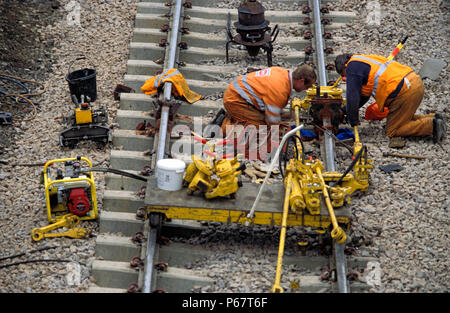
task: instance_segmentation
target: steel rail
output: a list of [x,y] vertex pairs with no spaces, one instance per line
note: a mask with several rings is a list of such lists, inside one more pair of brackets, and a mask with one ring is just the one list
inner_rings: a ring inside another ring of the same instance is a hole
[[[165,155],[169,114],[169,101],[171,100],[172,84],[169,82],[164,84],[163,105],[161,112],[161,117],[158,137],[158,145],[156,153],[156,162],[161,159],[163,159]],[[182,0],[176,0],[175,9],[172,15],[171,35],[169,45],[169,53],[164,66],[164,71],[175,67],[176,57],[177,59],[178,36],[181,25]],[[143,285],[142,293],[150,293],[152,288],[154,265],[154,257],[156,249],[157,239],[157,227],[150,227],[150,233],[148,238],[144,272]],[[150,221],[150,216],[148,220]]]
[[[322,31],[322,25],[320,15],[320,0],[312,0],[313,7],[314,27],[316,43],[316,53],[319,75],[319,80],[320,86],[327,86],[326,68],[325,66],[324,49]],[[346,275],[346,270],[344,250],[345,244],[339,244],[334,241],[335,258],[338,287],[339,292],[343,293],[347,293],[348,289]],[[325,154],[324,158],[325,164],[325,169],[328,171],[335,171],[334,154],[334,146],[333,139],[326,131],[324,134],[324,146]],[[329,120],[323,119],[323,127],[326,128],[330,124]]]
[[316,43],[316,54],[319,73],[319,80],[320,86],[326,86],[327,84],[326,70],[325,66],[324,51],[324,47],[322,39],[322,27],[320,15],[320,5],[319,0],[313,0],[313,7],[314,27]]
[[[314,28],[316,43],[316,55],[318,68],[319,78],[319,82],[320,86],[327,86],[327,79],[325,63],[324,52],[321,18],[320,15],[320,0],[313,0],[313,6]],[[326,133],[324,134],[325,164],[325,168],[329,171],[335,171],[334,157],[333,142],[333,138]],[[327,128],[331,121],[324,119],[323,124],[324,127]]]
[[[171,29],[171,36],[169,44],[169,55],[164,70],[174,68],[177,52],[177,47],[179,30],[181,26],[181,9],[182,7],[181,0],[176,0],[175,11],[172,15],[173,23]],[[161,116],[159,136],[159,140],[157,152],[157,157],[156,161],[164,158],[165,153],[167,132],[169,111],[169,105],[164,104],[162,109]],[[169,83],[164,84],[164,91],[163,98],[165,104],[171,99],[172,83],[168,82]]]

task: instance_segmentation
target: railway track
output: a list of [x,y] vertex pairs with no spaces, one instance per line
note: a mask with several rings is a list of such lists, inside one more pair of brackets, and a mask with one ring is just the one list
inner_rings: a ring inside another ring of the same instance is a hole
[[[238,20],[237,8],[225,9],[212,7],[215,2],[203,0],[192,1],[192,7],[184,1],[173,0],[170,5],[163,1],[152,0],[139,2],[125,80],[125,84],[137,91],[133,93],[122,93],[116,119],[119,126],[113,133],[113,146],[110,158],[110,167],[139,174],[149,168],[154,169],[157,160],[167,157],[172,143],[176,140],[183,140],[166,131],[168,122],[169,108],[163,104],[171,101],[170,83],[165,85],[164,93],[157,98],[142,94],[139,89],[147,79],[166,69],[177,67],[187,80],[190,89],[206,97],[192,104],[184,103],[178,109],[174,125],[183,124],[193,127],[192,119],[208,116],[212,117],[222,106],[221,96],[230,81],[250,68],[262,68],[266,66],[264,53],[260,52],[259,61],[250,61],[247,52],[235,44],[229,51],[230,63],[225,63],[225,53],[227,18],[229,12],[232,21]],[[93,262],[92,273],[97,285],[90,287],[90,292],[152,292],[156,291],[179,292],[190,292],[196,287],[214,284],[214,279],[185,268],[184,264],[213,255],[213,250],[180,243],[162,244],[156,238],[161,234],[167,236],[200,234],[204,227],[197,222],[174,220],[162,224],[157,214],[145,219],[147,191],[147,183],[108,173],[100,217],[100,233],[97,238],[96,247],[97,260]],[[273,49],[273,64],[292,68],[303,61],[314,62],[319,74],[318,83],[322,86],[338,78],[334,71],[327,71],[328,64],[333,62],[334,56],[323,35],[327,38],[335,27],[341,27],[355,16],[349,13],[322,9],[321,13],[313,8],[321,6],[320,1],[281,1],[293,7],[309,5],[311,11],[298,9],[289,11],[267,10],[264,17],[273,25],[278,24],[280,32]],[[301,287],[302,292],[336,291],[343,292],[366,289],[367,285],[356,283],[349,284],[346,279],[349,269],[364,268],[370,258],[344,258],[344,246],[334,245],[334,257],[308,257],[301,255],[286,257],[284,264],[296,264],[305,268],[330,267],[338,283],[326,283],[318,276],[303,276]],[[155,100],[162,102],[159,132],[151,137],[136,131],[136,126],[145,121],[155,125]],[[325,136],[322,152],[327,170],[334,171],[334,155],[332,139]],[[190,155],[171,155],[190,163]],[[311,46],[316,53],[309,54],[304,51]],[[183,29],[183,32],[173,32],[177,29]],[[308,38],[308,30],[314,37]],[[205,126],[209,119],[203,119]]]

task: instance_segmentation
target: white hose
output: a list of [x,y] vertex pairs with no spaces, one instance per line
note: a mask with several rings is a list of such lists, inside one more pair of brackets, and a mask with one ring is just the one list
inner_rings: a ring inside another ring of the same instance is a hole
[[247,221],[253,219],[254,212],[258,204],[263,191],[264,187],[266,184],[276,163],[277,163],[280,152],[284,145],[287,140],[298,131],[304,127],[304,125],[302,124],[293,129],[283,136],[282,140],[269,167],[268,171],[266,174],[264,181],[261,186],[259,190],[258,194],[248,215],[247,214],[247,219],[248,219],[245,223],[246,227],[247,226],[249,225],[249,221]]

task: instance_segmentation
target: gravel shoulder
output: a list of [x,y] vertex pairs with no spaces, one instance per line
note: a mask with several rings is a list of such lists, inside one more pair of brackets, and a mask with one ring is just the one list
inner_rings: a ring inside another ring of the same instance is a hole
[[[355,235],[371,238],[372,244],[357,252],[379,257],[382,272],[381,278],[373,288],[375,292],[449,292],[449,239],[447,234],[449,229],[449,150],[450,146],[448,136],[441,146],[433,143],[430,137],[408,138],[405,148],[399,151],[388,147],[389,142],[384,133],[385,121],[376,121],[368,122],[363,120],[365,106],[360,112],[362,140],[367,143],[370,157],[375,160],[375,168],[371,175],[371,186],[368,193],[353,202],[354,222],[352,226]],[[340,38],[344,41],[337,41],[337,53],[353,52],[363,54],[378,54],[388,56],[397,44],[401,34],[407,34],[409,38],[398,56],[396,60],[413,68],[417,74],[427,58],[436,58],[448,62],[449,27],[448,22],[449,12],[442,1],[378,1],[380,17],[379,23],[368,23],[368,16],[375,11],[369,9],[369,1],[341,0],[332,6],[340,10],[357,12],[359,18],[345,28],[338,30],[335,39]],[[442,112],[449,117],[449,68],[447,64],[437,80],[424,79],[425,95],[417,113]],[[419,160],[382,157],[382,153],[386,151],[427,156],[427,160]],[[386,174],[378,168],[385,164],[396,163],[404,167],[403,171]]]
[[[12,126],[1,127],[2,138],[8,138],[9,142],[2,144],[0,158],[8,165],[0,164],[0,231],[2,235],[0,241],[0,256],[4,257],[48,246],[57,246],[58,248],[26,255],[22,257],[3,261],[2,264],[33,259],[63,259],[81,262],[80,283],[69,285],[66,275],[71,271],[66,263],[49,262],[24,264],[0,269],[0,292],[85,292],[88,288],[91,264],[94,259],[95,238],[74,240],[69,238],[55,238],[32,243],[30,229],[47,225],[45,198],[39,179],[43,167],[11,167],[15,163],[36,163],[67,157],[85,156],[94,163],[109,159],[110,145],[101,150],[86,141],[73,150],[59,147],[58,135],[62,128],[60,115],[67,116],[73,112],[66,76],[75,57],[81,55],[86,56],[91,64],[79,64],[74,66],[92,65],[97,71],[97,87],[98,99],[94,104],[94,108],[107,107],[110,124],[114,119],[119,103],[112,98],[116,84],[123,83],[128,55],[128,46],[131,39],[137,1],[80,1],[80,24],[75,24],[68,19],[74,11],[69,0],[51,1],[28,1],[2,1],[0,8],[0,26],[5,32],[0,32],[7,40],[0,40],[1,54],[0,72],[39,81],[45,84],[46,93],[35,99],[40,102],[37,117],[29,122],[16,123]],[[104,174],[94,174],[98,199],[102,199],[104,187]],[[86,221],[81,225],[97,233],[99,223]]]

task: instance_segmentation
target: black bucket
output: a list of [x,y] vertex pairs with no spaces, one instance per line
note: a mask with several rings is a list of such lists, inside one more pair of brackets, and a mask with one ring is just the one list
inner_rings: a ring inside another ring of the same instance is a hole
[[[89,97],[89,101],[92,102],[96,101],[97,96],[96,77],[97,73],[95,69],[86,68],[70,72],[70,67],[72,66],[73,62],[69,68],[69,72],[66,78],[69,85],[72,101],[77,104],[82,102],[81,95],[84,95],[84,101],[87,101],[87,97]],[[86,59],[85,57],[79,57],[75,61],[79,60]],[[78,103],[74,102],[74,95]]]

